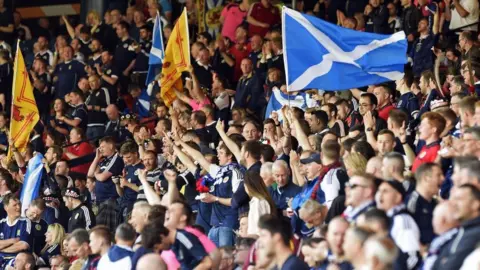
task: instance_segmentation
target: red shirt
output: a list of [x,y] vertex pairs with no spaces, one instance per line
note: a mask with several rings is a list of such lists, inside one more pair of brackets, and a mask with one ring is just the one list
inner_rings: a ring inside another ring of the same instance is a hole
[[388,120],[389,114],[390,111],[395,108],[392,104],[389,104],[383,107],[378,109],[378,113],[379,117],[386,121]]
[[241,66],[241,61],[249,56],[251,49],[250,44],[246,45],[245,44],[241,50],[237,49],[236,45],[234,45],[230,48],[228,53],[233,56],[235,60],[234,73],[234,82],[238,82],[238,81],[242,75]]
[[[82,143],[67,147],[67,152],[68,152],[79,157],[84,156],[90,154],[94,152],[94,148],[88,143],[86,142],[82,142]],[[83,174],[87,174],[91,163],[88,163],[80,165],[70,168],[70,171]]]
[[[271,28],[273,25],[281,23],[280,11],[276,6],[270,5],[266,7],[260,2],[254,3],[250,11],[249,15],[256,20],[262,23],[269,24]],[[251,37],[257,34],[263,38],[269,30],[269,28],[265,28],[253,25],[254,24],[249,24],[248,33],[250,38]]]
[[437,157],[439,151],[441,147],[439,141],[423,146],[422,148],[416,157],[413,163],[412,168],[412,172],[415,172],[418,167],[423,164],[429,162],[434,162]]

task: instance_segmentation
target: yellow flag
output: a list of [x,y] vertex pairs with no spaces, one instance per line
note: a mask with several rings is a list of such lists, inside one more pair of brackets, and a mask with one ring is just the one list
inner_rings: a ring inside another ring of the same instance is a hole
[[161,96],[164,102],[168,106],[170,106],[176,97],[173,86],[180,91],[184,90],[181,78],[181,73],[188,70],[188,66],[190,65],[190,56],[189,39],[187,15],[186,9],[185,8],[181,15],[177,21],[173,29],[170,37],[168,41],[163,62],[160,82],[161,90]]
[[[29,140],[29,136],[39,119],[39,114],[33,92],[33,88],[29,78],[29,74],[26,68],[23,56],[17,44],[17,48],[14,67],[14,74],[12,94],[12,112],[10,126],[10,137],[13,141],[16,148],[21,152],[23,152]],[[8,157],[8,161],[12,156],[11,147],[9,148]]]

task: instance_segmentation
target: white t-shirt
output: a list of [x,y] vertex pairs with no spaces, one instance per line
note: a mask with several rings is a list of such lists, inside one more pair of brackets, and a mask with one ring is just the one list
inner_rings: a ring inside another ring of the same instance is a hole
[[248,227],[247,231],[248,235],[258,235],[259,231],[258,224],[260,217],[266,214],[270,214],[271,212],[270,206],[267,200],[261,199],[261,200],[256,197],[252,197],[252,198],[249,203],[248,223]]
[[[459,14],[456,8],[450,12],[452,13],[449,29],[456,29],[465,25],[468,25],[477,22],[479,18],[479,5],[478,0],[460,0],[460,5],[469,13],[466,17],[462,18]],[[477,31],[478,23],[460,30],[464,30]]]

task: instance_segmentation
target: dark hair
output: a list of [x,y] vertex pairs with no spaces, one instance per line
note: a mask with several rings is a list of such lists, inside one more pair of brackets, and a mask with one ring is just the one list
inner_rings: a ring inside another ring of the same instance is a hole
[[164,224],[166,212],[167,212],[167,208],[165,206],[161,205],[152,205],[148,215],[148,220],[149,222],[153,222],[155,220],[161,224]]
[[270,211],[273,216],[276,212],[275,208],[276,210],[275,204],[267,188],[259,173],[254,171],[247,171],[245,174],[244,180],[244,184],[246,189],[248,188],[248,192],[250,197],[257,197],[258,199],[262,199],[267,201],[269,203],[270,207]]
[[374,208],[367,211],[363,214],[366,222],[368,223],[373,222],[377,222],[381,224],[384,230],[388,230],[389,227],[390,229],[390,224],[391,222],[389,218],[386,213],[382,210],[375,208]]
[[153,249],[156,244],[160,244],[162,242],[162,238],[167,237],[169,233],[169,230],[157,221],[153,221],[155,222],[149,222],[144,228],[141,234],[142,244],[143,247],[147,249]]
[[314,115],[325,127],[328,123],[329,116],[328,115],[325,111],[321,110],[315,110],[310,112],[310,114]]
[[124,21],[121,21],[116,25],[119,26],[122,28],[127,30],[128,32],[130,28],[130,27],[128,23]]
[[366,159],[368,162],[368,160],[376,155],[374,150],[370,144],[368,142],[364,141],[358,141],[353,144],[353,150],[363,155]]
[[464,189],[468,189],[470,192],[472,196],[476,201],[480,201],[480,191],[475,185],[468,183],[466,184],[464,184],[459,187],[460,188]]
[[[0,176],[6,183],[8,189],[11,191],[14,186],[15,183],[13,178],[9,171],[5,169],[1,168],[0,169]],[[5,198],[3,202],[5,203]]]
[[130,154],[138,154],[138,146],[135,142],[131,140],[126,140],[128,141],[124,142],[120,148],[120,153],[121,155]]
[[259,228],[262,229],[269,231],[272,236],[278,233],[281,236],[283,244],[288,247],[290,246],[290,241],[292,237],[292,229],[290,223],[290,222],[272,215],[262,215],[264,216],[260,217],[259,224]]
[[194,223],[193,216],[193,211],[190,205],[184,200],[175,200],[170,204],[178,204],[182,205],[182,214],[186,216],[186,220],[187,226],[188,226]]
[[63,150],[60,146],[56,145],[54,145],[50,147],[52,149],[53,153],[57,155],[57,159],[61,159],[61,158],[63,154]]
[[264,162],[273,162],[274,160],[275,155],[275,151],[271,145],[266,144],[262,144],[261,149],[261,157],[263,157]]
[[122,223],[117,227],[115,232],[115,236],[122,240],[127,241],[134,242],[136,238],[136,232],[132,225],[131,225],[128,223]]
[[114,145],[116,144],[116,142],[114,138],[115,137],[108,136],[101,138],[99,141],[99,143],[103,143],[102,142]]
[[371,104],[376,106],[378,105],[378,101],[376,97],[373,93],[371,93],[365,92],[367,93],[362,93],[360,98],[367,98],[369,99]]
[[245,152],[249,153],[252,157],[254,159],[258,161],[261,159],[261,151],[262,145],[260,142],[256,141],[246,141],[243,145]]
[[89,233],[84,229],[75,229],[70,235],[70,239],[74,239],[77,243],[77,244],[81,245],[85,243],[89,244]]
[[203,111],[199,110],[194,112],[193,113],[193,117],[198,124],[204,126],[206,123],[207,118],[205,113]]
[[85,97],[84,93],[80,90],[79,89],[75,89],[70,92],[72,93],[79,96],[79,98],[83,101],[85,101]]
[[353,146],[356,141],[356,140],[352,138],[349,138],[347,139],[342,142],[342,147],[343,145],[344,150],[350,152]]

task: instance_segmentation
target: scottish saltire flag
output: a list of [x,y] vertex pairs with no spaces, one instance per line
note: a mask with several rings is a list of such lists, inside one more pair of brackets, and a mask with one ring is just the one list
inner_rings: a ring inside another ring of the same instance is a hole
[[24,178],[24,182],[22,187],[20,199],[22,206],[22,216],[25,216],[25,211],[30,204],[32,200],[36,199],[39,195],[41,180],[43,173],[43,165],[42,161],[43,157],[40,153],[36,153],[36,154],[33,158],[29,160],[26,174]]
[[327,22],[312,16],[306,15],[284,7],[282,12],[283,22],[282,29],[284,58],[288,91],[294,91],[313,88],[327,90],[341,90],[377,84],[387,81],[401,79],[403,75],[404,64],[407,63],[407,43],[404,32],[398,32],[392,35],[384,35],[368,33],[347,29]]
[[272,94],[266,109],[265,115],[265,119],[271,117],[272,112],[278,112],[279,121],[283,121],[281,112],[281,108],[285,105],[286,106],[290,105],[292,107],[297,107],[303,110],[307,109],[307,98],[305,92],[300,92],[295,95],[289,95],[285,94],[279,89],[276,87],[272,90]]
[[157,14],[154,25],[153,32],[152,43],[152,47],[150,51],[149,62],[149,67],[145,84],[147,85],[154,80],[155,76],[160,73],[164,57],[164,49],[163,36],[162,27],[160,19],[160,16],[157,11]]

